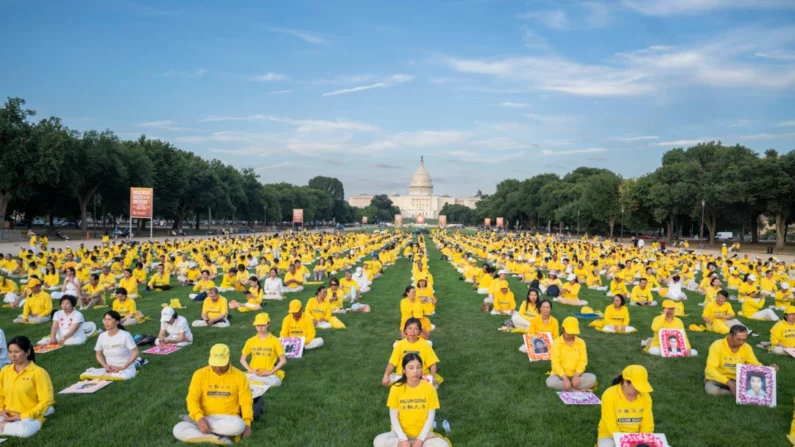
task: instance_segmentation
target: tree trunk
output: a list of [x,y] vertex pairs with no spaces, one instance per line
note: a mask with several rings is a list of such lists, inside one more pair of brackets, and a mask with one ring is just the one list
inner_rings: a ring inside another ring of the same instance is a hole
[[708,225],[708,227],[710,238],[709,242],[710,246],[713,246],[715,242],[715,239],[717,227],[717,217],[715,214],[711,214],[713,215],[708,219],[711,221],[711,225]]
[[12,196],[10,192],[4,191],[0,191],[0,229],[2,228],[2,224],[5,220],[5,216],[7,208],[7,206],[10,201]]
[[87,201],[82,199],[78,197],[79,204],[81,215],[82,220],[81,225],[82,234],[87,234],[88,230],[87,229]]
[[776,230],[776,237],[775,248],[778,250],[783,250],[785,247],[786,227],[786,222],[783,215],[780,213],[775,214]]
[[755,216],[752,216],[750,224],[751,224],[750,231],[751,229],[751,237],[752,235],[751,242],[754,243],[759,243],[758,224],[758,215],[753,215]]
[[674,220],[673,215],[666,223],[666,240],[668,244],[672,244],[673,242],[673,238]]
[[200,214],[197,210],[196,214],[195,225],[195,230],[199,230],[200,228]]
[[610,218],[608,224],[609,222],[609,239],[611,239],[613,238],[614,228],[616,220],[616,218]]

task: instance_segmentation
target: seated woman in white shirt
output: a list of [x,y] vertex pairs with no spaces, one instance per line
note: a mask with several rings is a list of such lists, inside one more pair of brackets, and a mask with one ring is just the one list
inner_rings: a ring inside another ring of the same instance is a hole
[[86,322],[81,312],[75,309],[77,298],[70,295],[61,296],[60,302],[61,310],[54,313],[52,320],[52,327],[49,337],[45,337],[37,343],[40,345],[55,344],[64,345],[78,345],[86,343],[86,338],[96,333],[96,324],[92,322]]
[[668,298],[672,300],[677,301],[687,300],[687,295],[682,291],[683,286],[683,282],[678,274],[674,274],[666,281],[667,289],[660,289],[660,293],[663,298]]
[[263,299],[278,300],[283,300],[284,287],[282,279],[278,277],[278,271],[275,267],[270,269],[269,276],[265,281],[263,286],[264,292]]
[[117,311],[109,311],[104,314],[103,323],[106,331],[100,334],[95,345],[96,359],[102,368],[88,368],[80,377],[81,381],[95,379],[117,381],[129,380],[135,377],[136,373],[135,363],[139,355],[138,349],[131,335],[120,325],[121,317]]
[[161,312],[161,327],[159,335],[155,342],[156,346],[165,345],[174,345],[178,347],[183,347],[192,344],[193,339],[189,324],[186,318],[177,314],[176,310],[170,307],[164,307]]
[[77,297],[81,296],[81,282],[76,276],[76,272],[74,267],[68,267],[65,272],[64,280],[60,292],[54,292],[50,295],[52,299],[59,299],[65,295],[69,295]]

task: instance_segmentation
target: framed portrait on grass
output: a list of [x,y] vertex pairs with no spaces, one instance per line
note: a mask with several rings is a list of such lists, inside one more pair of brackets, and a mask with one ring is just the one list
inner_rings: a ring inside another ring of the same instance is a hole
[[524,334],[523,338],[527,351],[528,357],[530,361],[542,361],[551,359],[552,334],[548,332],[540,332],[542,333],[528,334]]
[[776,370],[770,367],[750,365],[746,364],[738,364],[736,367],[736,385],[737,389],[736,402],[742,405],[754,405],[771,407],[772,408],[776,406]]
[[670,447],[664,434],[652,433],[618,433],[614,434],[615,447]]
[[658,331],[658,335],[662,358],[674,358],[687,357],[688,353],[685,330],[677,329],[662,329]]
[[301,358],[304,350],[305,338],[303,337],[286,337],[284,338],[280,338],[280,340],[284,349],[286,358]]

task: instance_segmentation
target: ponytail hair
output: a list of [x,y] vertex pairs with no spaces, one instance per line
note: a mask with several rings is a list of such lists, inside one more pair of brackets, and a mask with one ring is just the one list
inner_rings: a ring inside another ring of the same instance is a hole
[[106,312],[103,316],[109,316],[115,320],[116,320],[118,324],[117,326],[119,330],[125,330],[125,329],[121,323],[121,317],[119,313],[115,311],[111,310]]
[[27,359],[32,362],[35,362],[35,351],[31,342],[29,338],[25,336],[15,336],[8,344],[9,348],[12,345],[17,345],[22,351],[27,352]]
[[392,385],[397,386],[406,384],[407,382],[406,369],[406,365],[412,361],[416,360],[422,365],[422,360],[417,353],[410,352],[405,355],[402,360],[402,369],[403,373],[401,377]]
[[622,375],[618,375],[617,377],[612,380],[611,385],[614,386],[623,383],[624,379]]
[[411,286],[407,286],[403,294],[403,297],[407,297],[410,291],[415,288],[414,286],[410,285]]

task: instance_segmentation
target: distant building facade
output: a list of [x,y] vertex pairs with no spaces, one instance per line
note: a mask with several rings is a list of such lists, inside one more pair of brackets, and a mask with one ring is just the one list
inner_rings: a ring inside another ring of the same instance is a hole
[[[476,204],[481,199],[477,197],[448,197],[434,196],[432,180],[430,175],[424,166],[424,160],[421,156],[420,165],[413,175],[409,188],[409,194],[404,196],[397,194],[388,196],[395,206],[398,206],[404,218],[414,219],[420,214],[427,218],[436,219],[445,204],[454,204],[466,206],[474,209]],[[348,202],[353,207],[363,208],[370,205],[373,195],[363,194],[349,197]]]

